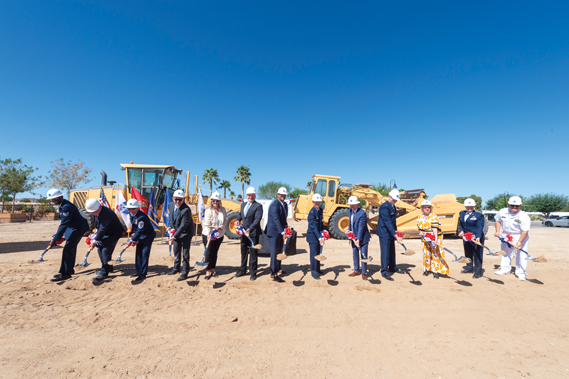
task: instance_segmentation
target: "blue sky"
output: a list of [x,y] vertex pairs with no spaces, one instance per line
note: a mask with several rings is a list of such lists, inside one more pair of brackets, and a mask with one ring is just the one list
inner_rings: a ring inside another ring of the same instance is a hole
[[[0,1],[0,158],[21,158],[45,175],[54,159],[82,160],[96,173],[104,169],[112,180],[125,181],[119,163],[171,164],[200,176],[206,168],[217,168],[222,179],[232,179],[239,164],[250,166],[254,186],[276,179],[302,188],[314,173],[337,175],[346,183],[395,181],[401,189],[425,188],[427,194],[454,193],[461,197],[474,193],[486,199],[505,191],[527,195],[543,192],[568,193],[569,178],[565,152],[569,135],[569,6],[567,2],[412,2],[327,2],[105,1],[29,1]],[[239,183],[231,188],[239,193]]]

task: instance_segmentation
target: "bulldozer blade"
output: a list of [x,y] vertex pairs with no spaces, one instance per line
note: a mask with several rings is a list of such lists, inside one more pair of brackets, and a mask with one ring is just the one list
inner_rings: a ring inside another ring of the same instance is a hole
[[318,255],[314,258],[317,260],[321,262],[326,260],[327,259],[326,256],[320,255]]
[[280,254],[278,254],[276,258],[281,261],[289,257],[286,254],[282,253]]
[[542,256],[537,257],[532,260],[535,262],[547,263],[547,259],[542,255]]

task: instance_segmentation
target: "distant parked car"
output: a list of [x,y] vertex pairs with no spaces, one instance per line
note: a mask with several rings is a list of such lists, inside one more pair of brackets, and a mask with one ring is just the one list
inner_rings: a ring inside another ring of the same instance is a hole
[[543,225],[549,227],[553,227],[553,226],[557,227],[566,226],[564,227],[569,227],[569,216],[562,216],[555,219],[550,218],[543,221],[542,222]]

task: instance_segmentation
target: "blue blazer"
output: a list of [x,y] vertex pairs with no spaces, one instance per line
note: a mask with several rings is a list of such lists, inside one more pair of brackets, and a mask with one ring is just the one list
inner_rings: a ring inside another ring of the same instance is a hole
[[484,215],[480,212],[474,211],[466,221],[464,221],[465,216],[467,212],[464,210],[459,213],[459,230],[466,233],[469,232],[474,234],[476,238],[480,237],[482,243],[486,239],[483,231],[484,225]]
[[117,215],[113,211],[106,207],[102,206],[101,211],[98,216],[95,216],[95,226],[97,229],[97,234],[95,240],[99,241],[104,243],[104,240],[110,238],[113,240],[121,237],[124,231],[123,227]]
[[268,214],[268,221],[266,227],[266,232],[267,236],[272,237],[276,237],[281,235],[284,231],[287,226],[287,219],[288,205],[286,212],[281,202],[277,199],[270,204]]
[[395,235],[397,231],[397,227],[396,223],[397,213],[395,206],[388,201],[386,201],[380,206],[379,210],[379,214],[376,234],[382,238],[386,238],[395,239]]
[[66,199],[63,199],[59,207],[59,217],[61,221],[60,225],[53,239],[57,241],[64,237],[68,241],[71,239],[83,236],[89,229],[88,221],[82,216],[77,207]]
[[133,235],[130,239],[134,242],[146,242],[148,241],[152,242],[156,234],[149,218],[146,214],[139,209],[134,216],[130,215],[132,226]]
[[[356,237],[360,242],[360,246],[368,243],[370,239],[370,234],[367,225],[367,216],[366,212],[358,207],[355,212],[350,209],[349,208],[350,225],[349,229],[354,233]],[[353,222],[351,221],[352,217],[352,213],[354,215]]]
[[308,243],[319,243],[319,239],[321,238],[321,233],[324,229],[323,222],[323,211],[320,207],[318,210],[312,207],[307,218],[308,222],[308,228],[307,232],[306,239]]

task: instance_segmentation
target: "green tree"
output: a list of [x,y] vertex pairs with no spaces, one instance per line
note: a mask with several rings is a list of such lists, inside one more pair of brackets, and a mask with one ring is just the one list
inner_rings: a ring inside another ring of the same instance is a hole
[[48,173],[49,175],[47,179],[47,186],[57,188],[64,189],[69,192],[77,187],[82,183],[88,183],[93,179],[88,175],[93,171],[89,168],[84,166],[84,162],[80,160],[76,163],[72,163],[72,161],[64,162],[63,158],[51,162],[52,168]]
[[[507,203],[510,197],[515,195],[511,194],[504,193],[496,195],[494,197],[486,201],[486,204],[485,209],[488,210],[499,210],[503,208],[507,207]],[[527,205],[525,204],[526,203],[522,204],[522,209],[526,211]],[[520,196],[523,202],[523,197],[520,195],[516,196]]]
[[293,187],[288,184],[282,182],[270,181],[258,187],[257,196],[261,199],[272,199],[276,198],[277,192],[280,187],[285,187],[289,193]]
[[467,198],[471,198],[476,201],[476,206],[475,208],[479,210],[482,209],[482,202],[483,204],[482,198],[474,194],[471,195],[467,197],[458,197],[456,198],[457,202],[458,202],[462,204]]
[[376,185],[374,185],[370,186],[370,190],[371,189],[378,192],[384,196],[386,196],[389,194],[390,190],[389,186],[387,184],[378,182]]
[[309,189],[311,188],[313,182],[312,181],[308,181],[310,182],[307,182],[307,184],[306,188]]
[[5,203],[4,200],[8,194],[12,196],[12,210],[14,209],[16,196],[17,194],[27,192],[32,192],[32,190],[42,185],[41,176],[35,177],[32,174],[38,169],[23,164],[21,158],[14,160],[9,158],[4,160],[0,160],[0,195],[2,198],[2,211],[3,213]]
[[237,170],[236,172],[238,175],[233,179],[237,182],[241,182],[242,186],[242,198],[246,197],[245,196],[245,193],[244,188],[245,184],[249,185],[250,183],[250,177],[251,175],[249,167],[241,165]]
[[533,195],[525,201],[526,206],[528,211],[544,213],[545,217],[547,218],[551,212],[555,212],[560,211],[565,207],[569,206],[569,199],[567,196],[550,193],[542,193]]
[[213,189],[213,183],[217,184],[218,183],[220,179],[219,178],[218,171],[212,168],[204,171],[203,178],[203,183],[209,183],[210,187],[210,191],[209,196],[211,197]]
[[289,197],[296,200],[297,199],[299,195],[307,195],[308,193],[308,191],[304,189],[297,188],[293,188],[295,189],[289,193]]
[[224,192],[224,198],[227,198],[226,193],[229,188],[230,191],[231,184],[230,182],[226,180],[222,180],[220,184],[220,187],[223,188]]
[[230,198],[233,200],[235,196],[235,194],[231,189],[230,191]]

